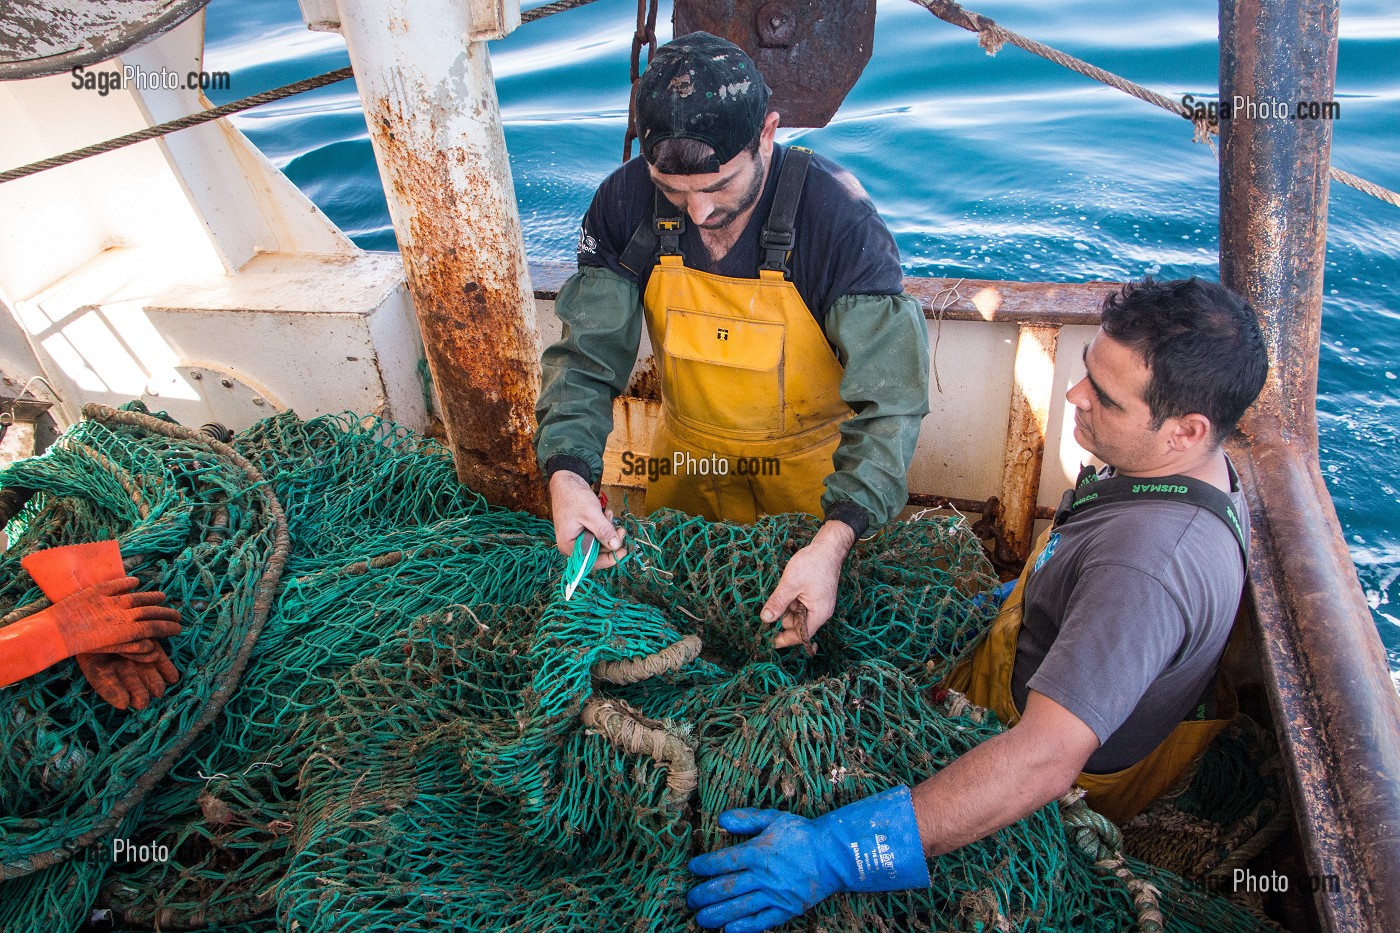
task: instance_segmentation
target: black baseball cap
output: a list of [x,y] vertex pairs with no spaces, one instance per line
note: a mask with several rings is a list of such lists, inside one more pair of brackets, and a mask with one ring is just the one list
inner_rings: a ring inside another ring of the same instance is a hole
[[713,158],[699,174],[716,172],[747,147],[763,126],[770,92],[750,57],[737,45],[705,32],[693,32],[659,47],[636,85],[636,122],[642,153],[648,162],[655,162],[654,151],[656,144],[671,138],[690,138],[706,144],[714,150]]

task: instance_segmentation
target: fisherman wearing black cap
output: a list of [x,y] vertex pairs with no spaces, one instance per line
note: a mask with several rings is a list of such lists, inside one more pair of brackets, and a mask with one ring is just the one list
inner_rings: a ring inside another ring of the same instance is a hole
[[567,554],[584,531],[595,535],[604,550],[596,566],[607,567],[623,552],[622,534],[610,524],[589,484],[602,476],[601,454],[612,425],[612,401],[628,385],[645,320],[661,378],[663,409],[651,452],[647,508],[670,507],[714,520],[750,523],[763,514],[806,512],[826,518],[812,542],[794,555],[760,614],[765,622],[783,621],[774,643],[780,647],[801,643],[831,616],[841,566],[856,538],[892,519],[907,501],[906,475],[928,403],[929,342],[918,302],[904,294],[896,244],[859,183],[840,167],[801,147],[774,144],[779,115],[768,111],[769,90],[749,57],[735,45],[706,33],[692,33],[659,48],[636,87],[636,117],[643,158],[630,161],[602,182],[584,219],[578,249],[579,270],[562,288],[555,308],[565,335],[544,352],[536,450],[548,477],[557,544]]

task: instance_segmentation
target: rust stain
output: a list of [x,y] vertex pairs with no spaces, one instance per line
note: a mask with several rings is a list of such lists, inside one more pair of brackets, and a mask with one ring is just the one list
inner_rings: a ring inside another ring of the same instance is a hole
[[500,198],[484,166],[466,175],[469,191],[459,192],[449,165],[467,157],[461,150],[412,145],[412,121],[423,117],[400,114],[389,100],[381,100],[371,103],[370,118],[386,179],[399,204],[391,203],[407,277],[424,341],[425,355],[443,407],[444,426],[461,481],[496,505],[543,514],[546,491],[537,467],[533,445],[533,407],[539,391],[539,347],[522,316],[533,313],[533,296],[522,289],[523,260],[518,232],[507,223],[472,223],[471,211]]
[[827,125],[863,71],[873,48],[876,4],[868,1],[816,4],[784,4],[761,0],[731,0],[722,4],[707,0],[678,0],[672,13],[675,36],[702,30],[732,41],[748,53],[773,92],[768,108],[780,112],[782,127],[818,127]]
[[1034,534],[1041,469],[1044,456],[1045,432],[1053,387],[1048,380],[1045,384],[1025,385],[1020,377],[1024,373],[1038,372],[1034,357],[1043,355],[1052,376],[1059,332],[1058,327],[1023,324],[1019,330],[1016,370],[1017,378],[1013,386],[1004,461],[1001,500],[1003,508],[997,524],[1008,547],[1022,562],[1029,554]]
[[[1307,870],[1333,878],[1336,889],[1309,892],[1307,927],[1331,930],[1396,929],[1400,908],[1400,782],[1400,707],[1384,663],[1384,653],[1317,463],[1315,407],[1330,134],[1327,121],[1233,119],[1221,125],[1221,281],[1250,300],[1264,330],[1272,359],[1269,380],[1231,444],[1252,513],[1248,596],[1256,609],[1266,689],[1290,775],[1298,854]],[[1221,95],[1259,100],[1326,100],[1332,96],[1337,43],[1335,3],[1279,4],[1241,0],[1220,6]]]
[[1400,752],[1400,709],[1385,667],[1383,651],[1360,588],[1311,446],[1280,443],[1276,412],[1255,412],[1247,417],[1248,427],[1229,445],[1251,505],[1251,556],[1249,592],[1261,634],[1264,662],[1280,710],[1276,730],[1285,748],[1291,748],[1294,806],[1308,868],[1337,876],[1339,892],[1314,892],[1331,929],[1391,929],[1394,925],[1379,918],[1400,916],[1393,881],[1399,848],[1393,835],[1353,832],[1354,828],[1396,824],[1400,819],[1400,791],[1395,778]]
[[625,394],[633,397],[653,401],[661,401],[661,380],[655,356],[648,359],[634,375],[628,386]]
[[646,451],[651,449],[651,441],[660,410],[660,401],[641,399],[630,396],[620,396],[614,406],[615,427],[612,437],[628,449]]

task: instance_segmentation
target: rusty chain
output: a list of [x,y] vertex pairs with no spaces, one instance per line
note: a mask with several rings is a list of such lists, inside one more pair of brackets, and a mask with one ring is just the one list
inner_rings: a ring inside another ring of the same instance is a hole
[[632,43],[630,65],[630,84],[627,128],[624,136],[623,162],[630,160],[632,143],[637,137],[636,118],[635,87],[643,70],[640,61],[640,51],[644,42],[648,47],[647,58],[649,63],[656,51],[657,43],[655,29],[657,14],[658,0],[638,0],[637,9],[637,27]]

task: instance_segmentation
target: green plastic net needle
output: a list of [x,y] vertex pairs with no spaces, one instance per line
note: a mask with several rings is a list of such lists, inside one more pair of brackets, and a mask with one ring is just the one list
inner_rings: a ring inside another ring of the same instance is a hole
[[565,567],[561,584],[563,599],[569,600],[583,580],[593,568],[599,552],[599,543],[592,533],[585,531],[579,537]]

